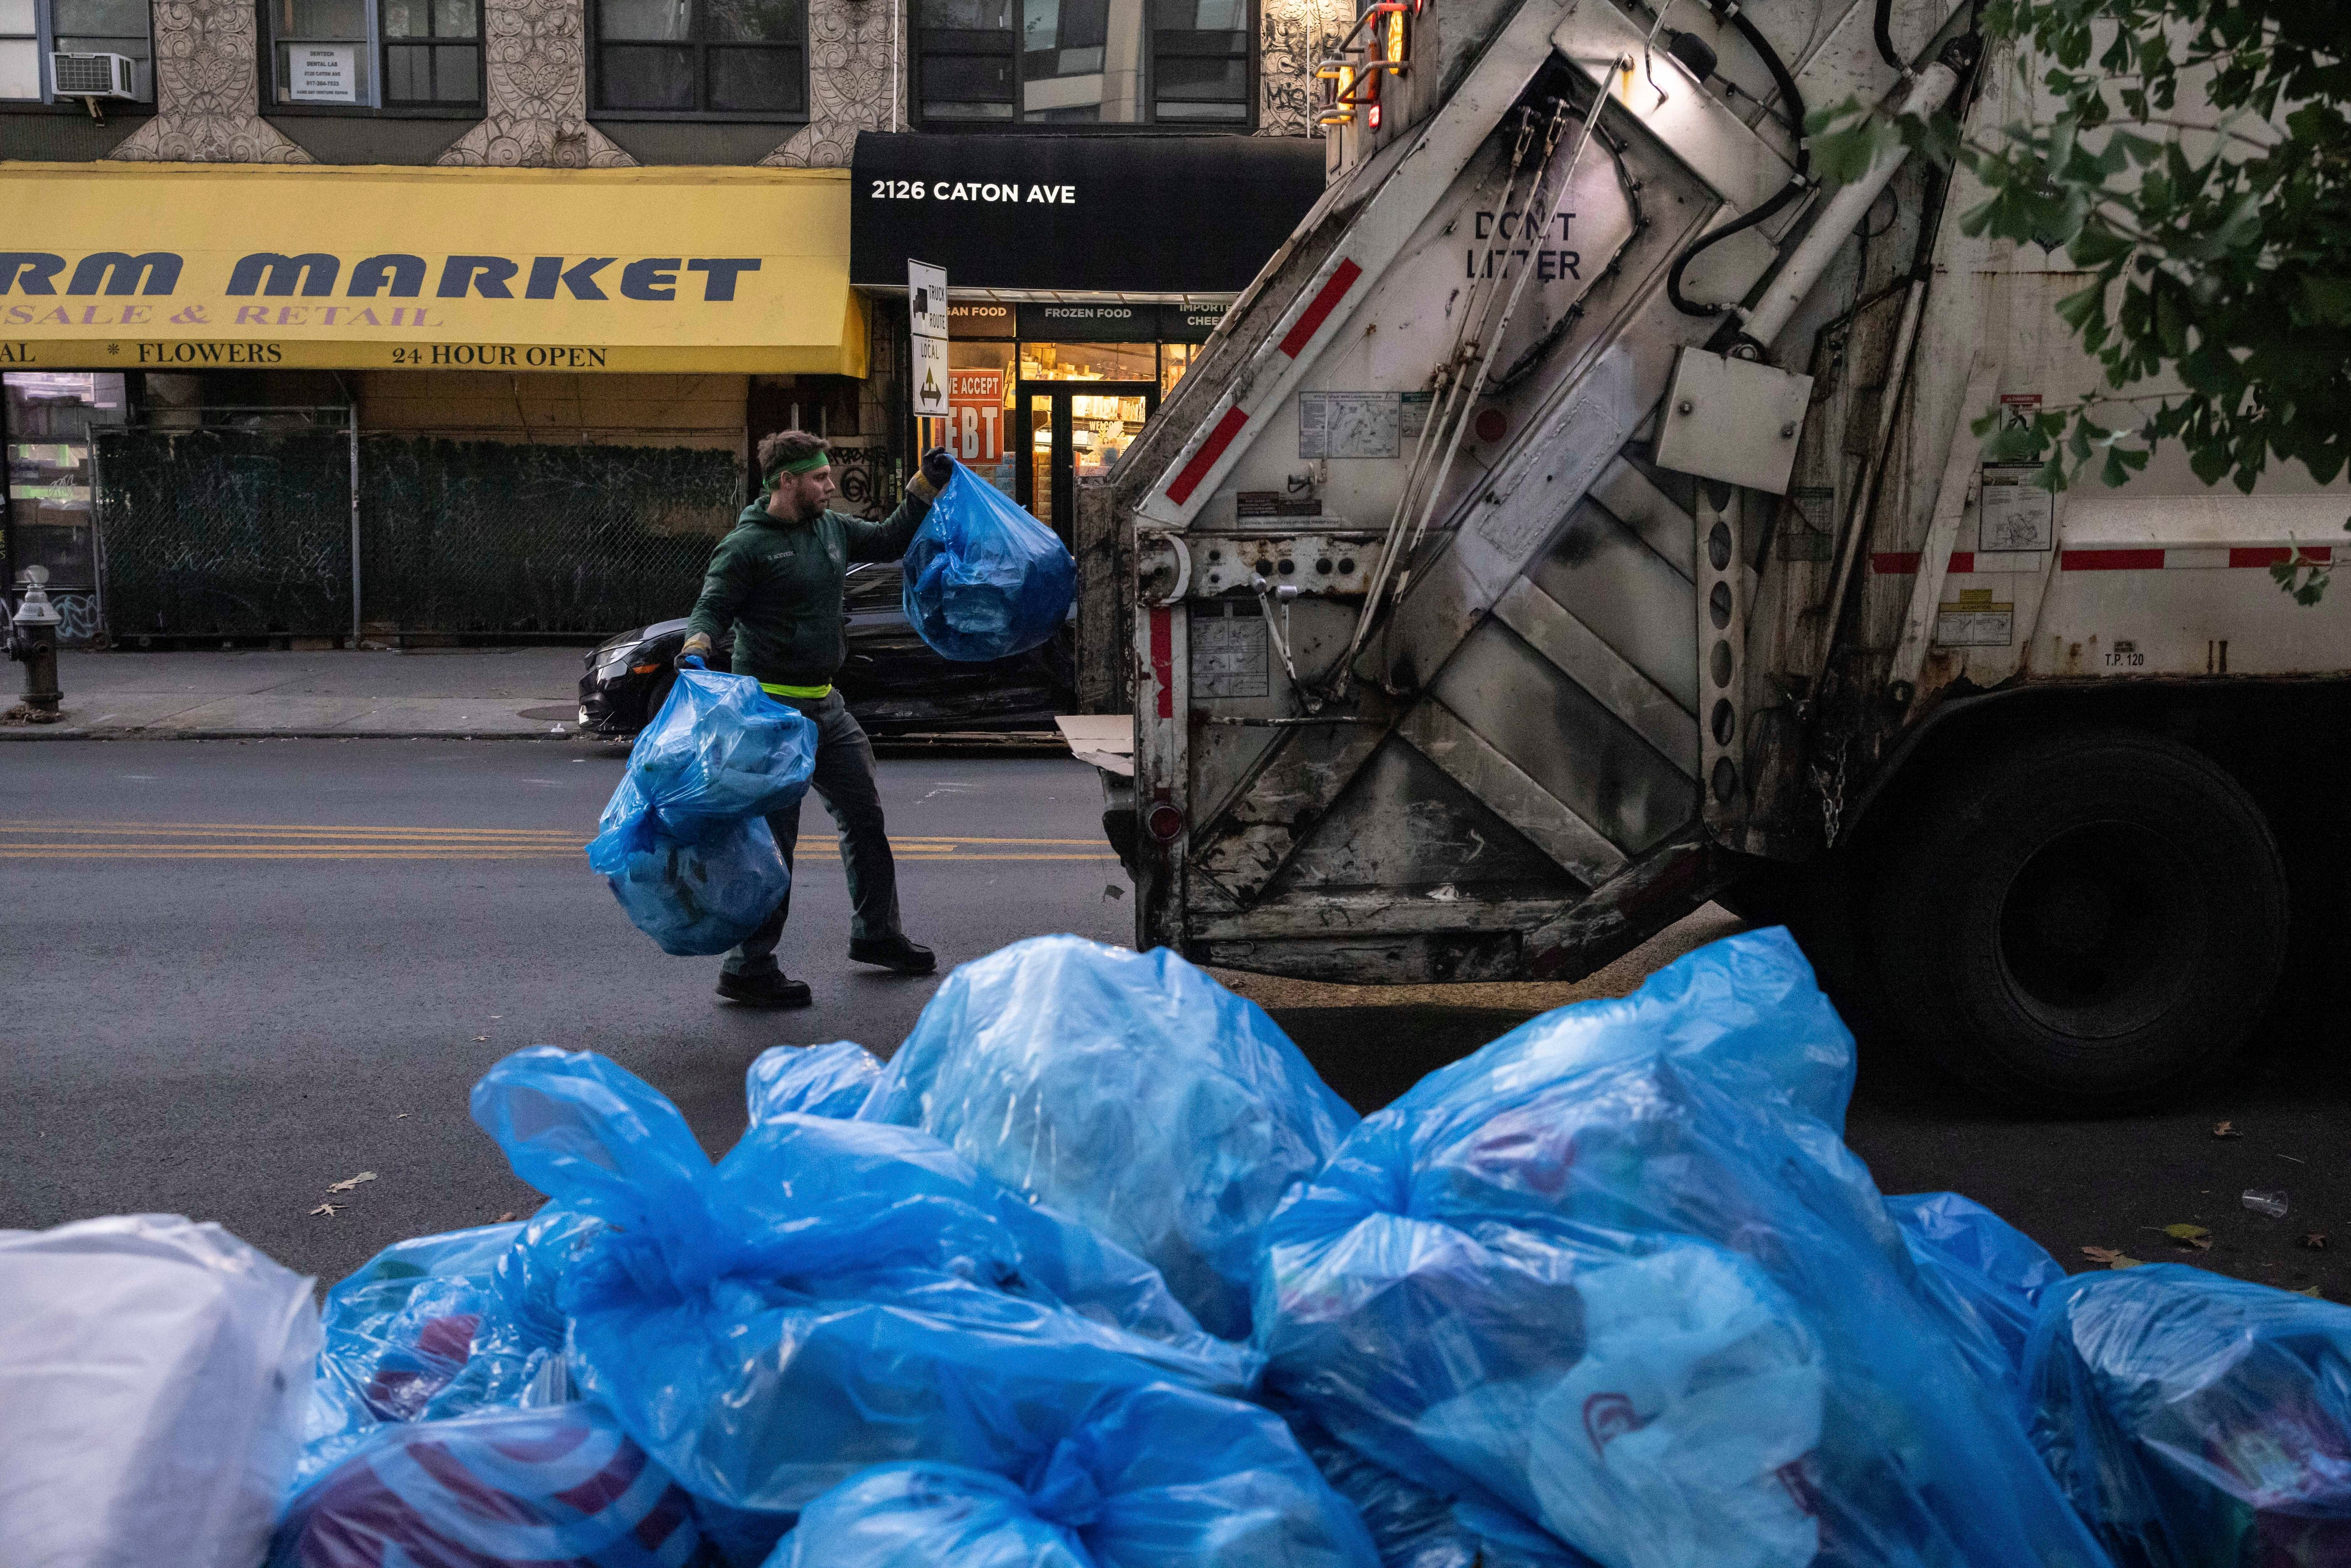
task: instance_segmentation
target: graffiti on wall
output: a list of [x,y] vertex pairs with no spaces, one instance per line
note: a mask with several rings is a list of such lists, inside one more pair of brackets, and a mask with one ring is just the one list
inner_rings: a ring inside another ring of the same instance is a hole
[[59,591],[49,595],[49,600],[60,617],[57,636],[60,643],[74,646],[89,646],[100,639],[104,630],[96,592]]
[[1260,27],[1260,98],[1258,135],[1319,136],[1313,72],[1316,62],[1335,53],[1344,27],[1353,22],[1352,11],[1339,0],[1263,0]]

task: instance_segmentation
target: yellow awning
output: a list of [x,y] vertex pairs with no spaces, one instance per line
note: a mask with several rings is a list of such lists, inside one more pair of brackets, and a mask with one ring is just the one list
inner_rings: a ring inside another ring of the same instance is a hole
[[585,170],[0,162],[0,210],[8,214],[6,250],[0,252],[0,366],[174,371],[236,367],[866,374],[864,306],[849,286],[849,171],[733,168]]

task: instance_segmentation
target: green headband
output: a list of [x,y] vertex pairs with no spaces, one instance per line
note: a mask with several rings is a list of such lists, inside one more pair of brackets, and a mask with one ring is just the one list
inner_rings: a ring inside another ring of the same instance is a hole
[[785,463],[780,463],[768,469],[764,477],[766,489],[775,490],[779,476],[786,474],[802,474],[831,465],[829,452],[820,450],[803,458]]

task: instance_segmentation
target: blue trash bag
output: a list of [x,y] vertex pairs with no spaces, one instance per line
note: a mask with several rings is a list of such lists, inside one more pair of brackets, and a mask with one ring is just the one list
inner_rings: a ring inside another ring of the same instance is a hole
[[1003,1183],[1072,1217],[1152,1262],[1202,1325],[1229,1338],[1246,1337],[1258,1232],[1286,1192],[1318,1170],[1358,1119],[1263,1011],[1165,948],[1143,954],[1062,935],[1024,940],[956,969],[932,998],[861,1116],[924,1128]]
[[[1949,1290],[1959,1311],[2001,1350],[1999,1374],[2011,1383],[2017,1375],[2043,1291],[2066,1277],[2064,1270],[2045,1249],[1984,1207],[1955,1193],[1939,1192],[1888,1197],[1885,1204],[1918,1270]],[[1982,1343],[1982,1336],[1961,1336],[1961,1344]]]
[[560,1347],[538,1342],[509,1320],[496,1281],[496,1269],[525,1228],[509,1224],[409,1239],[386,1249],[329,1291],[322,1317],[324,1334],[293,1484],[296,1489],[340,1460],[386,1423],[445,1418],[485,1406],[519,1405]]
[[790,876],[763,817],[796,805],[809,787],[816,748],[815,727],[797,709],[770,696],[749,676],[683,670],[663,708],[632,746],[628,769],[608,804],[587,852],[590,867],[602,875],[633,924],[674,956],[723,954],[749,936],[782,901]]
[[2046,1290],[2027,1353],[2024,1382],[2034,1442],[2075,1507],[2095,1524],[2118,1563],[2135,1568],[2276,1568],[2351,1563],[2351,1308],[2175,1263],[2078,1275]]
[[590,867],[602,875],[632,923],[672,956],[707,956],[725,953],[750,936],[781,903],[790,885],[790,875],[764,818],[755,817],[704,829],[700,841],[689,842],[627,825],[600,835],[588,848]]
[[1319,1475],[1278,1416],[1257,1406],[1165,1385],[1106,1396],[1077,1419],[1026,1476],[1016,1479],[935,1462],[884,1466],[862,1471],[811,1503],[767,1568],[1374,1568],[1379,1561],[1361,1521]]
[[1075,560],[1053,531],[958,463],[948,484],[935,501],[903,558],[903,611],[926,645],[950,661],[982,662],[1010,657],[1041,645],[1062,625],[1074,598]]
[[746,1072],[749,1122],[754,1125],[789,1113],[843,1118],[854,1117],[883,1071],[881,1061],[858,1043],[844,1040],[814,1047],[777,1046],[763,1052]]
[[1063,1217],[1028,1203],[918,1130],[790,1114],[757,1125],[714,1167],[670,1102],[601,1057],[540,1047],[507,1058],[475,1088],[472,1111],[522,1176],[571,1211],[606,1221],[563,1278],[571,1375],[693,1494],[736,1508],[789,1514],[871,1463],[928,1458],[1019,1476],[1050,1446],[1050,1427],[1108,1390],[1161,1380],[1237,1393],[1255,1379],[1258,1357],[1204,1333],[1148,1265]]
[[566,1324],[551,1302],[554,1281],[592,1221],[549,1209],[530,1220],[413,1239],[386,1249],[329,1291],[322,1315],[323,1339],[306,1417],[304,1442],[289,1492],[332,1466],[386,1423],[444,1419],[483,1409],[561,1402],[569,1396],[561,1353]]
[[493,1277],[507,1318],[529,1343],[561,1347],[569,1323],[560,1308],[559,1291],[563,1276],[584,1251],[590,1237],[604,1228],[601,1220],[549,1204],[520,1224],[519,1233],[497,1263]]
[[[625,780],[634,784],[638,798],[626,805],[624,820],[634,822],[650,814],[652,828],[669,838],[692,843],[723,824],[789,809],[803,797],[812,776],[817,740],[815,725],[796,707],[771,695],[750,675],[681,669],[664,706],[632,743]],[[609,832],[617,826],[614,810],[622,807],[624,791],[617,790],[601,828]]]
[[1595,1568],[1589,1559],[1515,1517],[1451,1499],[1394,1472],[1333,1439],[1310,1418],[1291,1419],[1299,1441],[1332,1487],[1360,1515],[1384,1568]]
[[1256,1315],[1268,1385],[1304,1406],[1342,1442],[1433,1490],[1525,1520],[1610,1568],[1802,1568],[1802,1564],[2100,1563],[2104,1555],[2039,1463],[2002,1382],[1983,1374],[1997,1349],[1953,1343],[1966,1325],[1935,1301],[1866,1172],[1831,1130],[1851,1077],[1851,1040],[1783,930],[1744,934],[1684,956],[1628,998],[1551,1012],[1427,1079],[1359,1126],[1313,1183],[1289,1199],[1266,1228]]
[[294,1498],[274,1540],[266,1568],[693,1568],[706,1560],[688,1497],[603,1413],[582,1404],[539,1409],[491,1411],[453,1419],[384,1427]]

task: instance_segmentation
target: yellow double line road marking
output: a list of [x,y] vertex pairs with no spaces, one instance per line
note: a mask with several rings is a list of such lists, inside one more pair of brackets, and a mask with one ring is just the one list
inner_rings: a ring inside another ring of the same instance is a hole
[[[99,822],[0,820],[0,860],[507,860],[578,855],[593,831],[478,828],[409,828],[365,825]],[[925,836],[894,839],[897,859],[911,861],[1100,861],[1111,858],[1106,843],[1082,839]],[[803,849],[820,845],[823,835],[803,831]],[[825,863],[832,858],[802,855],[803,863]]]

